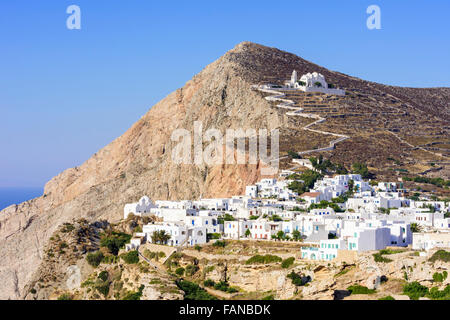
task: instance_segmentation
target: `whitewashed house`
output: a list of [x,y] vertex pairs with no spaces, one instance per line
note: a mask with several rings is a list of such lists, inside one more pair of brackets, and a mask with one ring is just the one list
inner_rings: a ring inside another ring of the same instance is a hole
[[184,221],[187,227],[202,227],[206,228],[207,235],[208,234],[215,233],[219,233],[220,231],[220,227],[218,223],[217,218],[209,216],[203,216],[187,216]]
[[258,196],[258,187],[255,185],[249,185],[251,186],[246,186],[246,188],[245,195],[252,198],[257,198]]
[[124,207],[124,219],[128,219],[126,218],[131,214],[135,215],[136,216],[143,216],[149,214],[151,209],[156,207],[156,205],[152,202],[148,196],[144,196],[136,203],[126,204]]
[[303,259],[316,260],[326,261],[330,261],[334,259],[338,256],[338,250],[346,250],[346,242],[341,239],[327,239],[319,241],[319,247],[302,247],[301,252],[301,256]]
[[324,209],[314,209],[310,210],[310,214],[315,215],[334,215],[336,214],[333,208],[328,207]]
[[218,198],[214,198],[212,199],[201,199],[197,201],[193,201],[194,207],[194,208],[201,209],[221,211],[225,211],[228,210],[229,199]]
[[236,221],[225,221],[224,224],[224,237],[231,239],[239,239],[246,236],[245,235],[246,231],[251,228],[254,221],[252,220],[240,220]]
[[450,232],[434,232],[432,233],[413,233],[413,241],[412,248],[415,250],[425,250],[427,251],[436,248],[443,248],[450,249]]
[[312,204],[314,204],[318,203],[322,200],[325,200],[321,197],[321,193],[319,192],[305,192],[299,197],[302,199],[303,199],[308,207]]
[[203,244],[207,242],[207,231],[205,227],[189,227],[185,224],[180,222],[164,222],[166,223],[148,224],[143,226],[143,233],[145,233],[147,241],[152,242],[152,236],[155,231],[159,231],[163,230],[167,233],[171,235],[171,237],[166,244],[170,246],[179,246],[188,245],[193,246],[197,244]]
[[281,222],[278,222],[268,221],[265,219],[259,219],[253,221],[250,231],[251,231],[251,238],[260,240],[258,239],[270,240],[272,236],[272,235],[276,235],[280,230],[281,232]]
[[193,201],[189,200],[174,201],[166,200],[158,200],[154,202],[158,208],[175,209],[194,209]]
[[198,214],[198,211],[195,209],[189,209],[169,208],[153,208],[149,211],[157,217],[162,218],[164,222],[165,221],[171,222],[174,221],[184,221],[186,217],[190,216],[194,216]]

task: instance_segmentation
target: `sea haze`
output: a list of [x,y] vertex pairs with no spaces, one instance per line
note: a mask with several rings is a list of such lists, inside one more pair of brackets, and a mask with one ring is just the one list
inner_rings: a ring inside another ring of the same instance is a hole
[[26,187],[22,188],[0,188],[0,210],[1,210],[13,204],[19,204],[25,201],[33,199],[42,196],[43,192],[43,188],[29,188]]

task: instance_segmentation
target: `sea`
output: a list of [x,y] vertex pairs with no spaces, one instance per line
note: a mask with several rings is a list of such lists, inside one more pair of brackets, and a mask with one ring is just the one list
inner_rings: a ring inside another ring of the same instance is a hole
[[15,204],[19,204],[26,201],[39,197],[43,195],[43,188],[29,188],[26,187],[22,188],[0,188],[0,210],[1,210],[11,205]]

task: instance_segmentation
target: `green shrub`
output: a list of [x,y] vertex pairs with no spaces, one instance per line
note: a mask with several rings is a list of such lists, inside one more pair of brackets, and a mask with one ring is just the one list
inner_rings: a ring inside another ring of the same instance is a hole
[[442,273],[435,272],[433,275],[433,281],[436,282],[442,282],[446,279],[448,274],[447,275],[447,271],[445,271]]
[[131,251],[130,251],[121,255],[121,258],[128,264],[135,264],[139,262],[139,255],[137,251],[135,250]]
[[367,287],[359,285],[353,285],[349,287],[346,289],[352,293],[350,294],[372,294],[376,292],[376,290],[370,289],[367,288]]
[[109,264],[114,264],[118,262],[118,257],[113,255],[107,255],[102,259],[102,263]]
[[436,287],[431,288],[426,296],[434,300],[450,300],[450,285],[447,285],[445,289],[441,291]]
[[263,256],[261,255],[256,255],[252,257],[246,261],[246,264],[266,264],[270,263],[281,262],[282,260],[283,259],[278,256],[273,255],[267,254]]
[[206,290],[205,290],[195,283],[184,280],[179,280],[181,281],[176,281],[177,286],[185,293],[184,295],[184,299],[187,300],[216,300],[218,299],[206,292]]
[[406,251],[407,250],[399,249],[394,250],[392,249],[383,249],[378,252],[382,255],[386,255],[402,253]]
[[295,257],[292,257],[288,258],[282,261],[282,265],[281,263],[282,268],[289,268],[292,264],[293,266],[294,260],[295,262]]
[[292,271],[291,273],[286,276],[291,279],[293,284],[297,286],[303,286],[307,284],[307,283],[311,281],[311,277],[310,276],[304,277]]
[[119,232],[112,232],[109,234],[103,234],[100,241],[100,246],[108,248],[109,252],[114,255],[117,255],[120,249],[124,248],[125,244],[129,242],[131,238],[131,235],[125,233]]
[[207,236],[207,240],[216,239],[220,239],[221,236],[220,233],[208,233]]
[[446,251],[441,249],[441,250],[436,251],[430,258],[429,261],[434,262],[438,260],[445,262],[450,262],[450,252]]
[[185,272],[187,276],[191,276],[195,274],[199,269],[199,267],[195,265],[194,265],[191,264],[186,266]]
[[104,257],[102,252],[100,251],[98,251],[94,253],[89,253],[86,258],[87,261],[91,266],[96,267],[101,263]]
[[58,297],[58,300],[73,300],[73,298],[70,294],[66,293],[63,294]]
[[275,299],[274,295],[269,295],[264,297],[260,300],[275,300]]
[[229,293],[235,293],[239,291],[237,288],[233,287],[229,287],[227,291]]
[[214,287],[215,283],[213,280],[209,279],[208,279],[204,281],[204,286],[209,287]]
[[108,272],[106,271],[102,271],[98,276],[98,278],[102,280],[103,281],[107,281],[109,276]]
[[186,270],[182,267],[180,267],[176,269],[175,272],[178,276],[183,276],[185,271]]
[[109,282],[104,282],[106,283],[97,284],[95,288],[106,298],[109,292],[110,284]]
[[131,291],[127,293],[123,299],[121,300],[140,300],[141,296],[142,296],[143,290],[146,287],[143,285],[142,284],[137,292],[135,292]]
[[66,233],[73,231],[75,228],[72,224],[68,223],[64,223],[62,228],[61,231],[61,232]]
[[375,262],[386,263],[392,262],[393,260],[383,257],[383,253],[381,252],[382,250],[380,252],[373,254],[373,255]]
[[394,300],[396,299],[391,296],[386,296],[378,299],[379,300]]
[[409,283],[403,286],[403,293],[408,296],[413,300],[418,300],[418,298],[423,297],[428,293],[428,288],[415,281],[416,282]]
[[225,247],[227,243],[224,241],[219,240],[213,243],[214,248],[215,247],[220,247],[224,248]]
[[195,245],[194,249],[200,252],[202,248],[201,247],[200,245]]
[[215,290],[219,290],[224,292],[233,293],[238,292],[239,290],[233,287],[230,287],[228,282],[221,281],[219,282],[214,284],[214,288]]

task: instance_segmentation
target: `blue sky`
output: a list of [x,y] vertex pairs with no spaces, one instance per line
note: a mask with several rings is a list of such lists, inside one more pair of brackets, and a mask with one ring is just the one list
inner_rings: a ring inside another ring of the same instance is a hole
[[[393,85],[425,87],[438,86],[450,86],[450,18],[450,1],[416,1],[412,0],[378,1],[349,0],[343,1],[210,1],[114,1],[98,0],[46,1],[4,0],[0,2],[0,140],[0,187],[40,187],[52,177],[67,168],[79,165],[101,148],[123,133],[153,105],[174,90],[180,87],[205,66],[242,41],[251,41],[289,51],[328,68],[365,79]],[[381,7],[382,30],[368,30],[366,26],[366,7],[375,3]],[[66,8],[73,4],[80,6],[82,14],[82,30],[68,30],[66,26]]]

